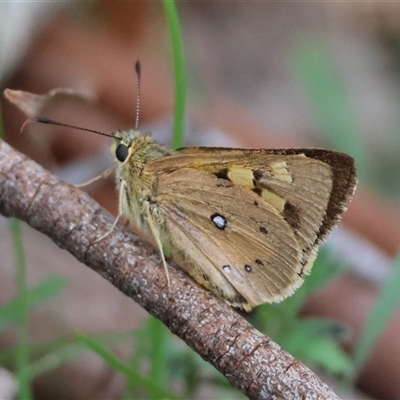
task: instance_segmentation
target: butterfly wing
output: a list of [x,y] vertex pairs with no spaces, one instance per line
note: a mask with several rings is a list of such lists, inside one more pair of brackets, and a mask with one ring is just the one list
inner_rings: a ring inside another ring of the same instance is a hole
[[322,149],[274,149],[260,150],[196,147],[181,148],[171,156],[156,161],[156,168],[161,168],[168,172],[189,166],[196,169],[210,173],[221,179],[225,180],[252,191],[277,210],[291,227],[303,253],[302,258],[305,274],[310,269],[314,260],[318,246],[336,224],[345,208],[346,202],[353,193],[356,183],[356,173],[353,159],[346,154]]
[[157,181],[152,190],[152,200],[157,206],[164,222],[160,230],[160,238],[172,251],[179,264],[198,281],[232,305],[248,309],[265,302],[279,301],[288,296],[300,285],[311,267],[319,244],[337,223],[356,185],[356,173],[353,159],[346,154],[320,149],[281,149],[257,150],[197,147],[182,148],[169,155],[147,163],[143,170],[144,175],[157,176]]
[[189,168],[181,168],[168,174],[163,174],[159,177],[156,196],[152,199],[158,206],[164,217],[166,233],[162,239],[169,247],[180,265],[198,281],[232,305],[248,309],[265,302],[279,301],[291,294],[303,281],[301,258],[301,249],[291,227],[276,209],[253,192],[207,172]]

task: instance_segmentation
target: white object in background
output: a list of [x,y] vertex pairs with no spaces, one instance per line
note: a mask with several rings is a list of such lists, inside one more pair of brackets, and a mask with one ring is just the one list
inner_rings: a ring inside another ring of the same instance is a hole
[[59,8],[67,2],[26,1],[20,2],[12,1],[4,1],[0,2],[0,80],[3,81],[7,75],[11,73],[13,69],[23,56],[29,45],[35,29],[40,26],[41,22],[48,18],[49,12],[54,11],[55,7]]
[[15,378],[10,371],[7,370],[3,368],[0,368],[0,399],[5,400],[12,400],[16,397],[17,391],[17,382]]

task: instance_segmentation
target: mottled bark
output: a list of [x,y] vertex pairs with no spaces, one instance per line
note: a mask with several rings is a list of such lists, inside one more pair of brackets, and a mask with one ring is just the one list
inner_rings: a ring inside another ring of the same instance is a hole
[[97,272],[153,315],[165,323],[168,328],[226,376],[229,381],[251,399],[339,399],[313,372],[284,351],[270,339],[255,329],[231,308],[218,300],[211,294],[196,284],[178,268],[170,267],[171,289],[167,289],[167,282],[159,254],[152,246],[144,242],[120,223],[108,237],[96,243],[97,238],[108,230],[114,219],[89,196],[77,188],[65,183],[0,140],[0,213],[6,216],[15,216],[51,238],[58,246],[70,252],[79,260]]

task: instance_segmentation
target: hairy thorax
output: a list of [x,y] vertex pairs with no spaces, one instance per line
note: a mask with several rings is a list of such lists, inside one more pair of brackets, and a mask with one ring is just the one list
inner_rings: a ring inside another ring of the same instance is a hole
[[121,194],[120,202],[123,214],[127,216],[132,223],[148,234],[150,233],[148,222],[147,213],[150,212],[153,216],[154,222],[158,225],[160,230],[163,222],[163,218],[159,211],[155,200],[158,174],[151,170],[146,170],[146,165],[160,158],[163,158],[171,154],[171,150],[167,149],[153,141],[150,136],[142,135],[137,131],[131,130],[117,133],[120,140],[116,141],[111,149],[114,155],[117,147],[121,143],[125,145],[129,148],[129,154],[125,162],[118,164],[116,173],[117,179],[117,189]]

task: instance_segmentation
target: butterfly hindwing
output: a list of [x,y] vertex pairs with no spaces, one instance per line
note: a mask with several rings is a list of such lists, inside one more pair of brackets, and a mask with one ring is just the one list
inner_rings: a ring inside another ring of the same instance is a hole
[[164,217],[166,233],[165,237],[172,252],[180,259],[182,267],[206,286],[216,287],[219,295],[232,304],[248,309],[265,302],[279,301],[293,292],[303,281],[301,258],[301,250],[290,226],[276,209],[253,192],[209,173],[189,168],[181,168],[169,174],[163,174],[159,177],[157,193],[154,199]]

